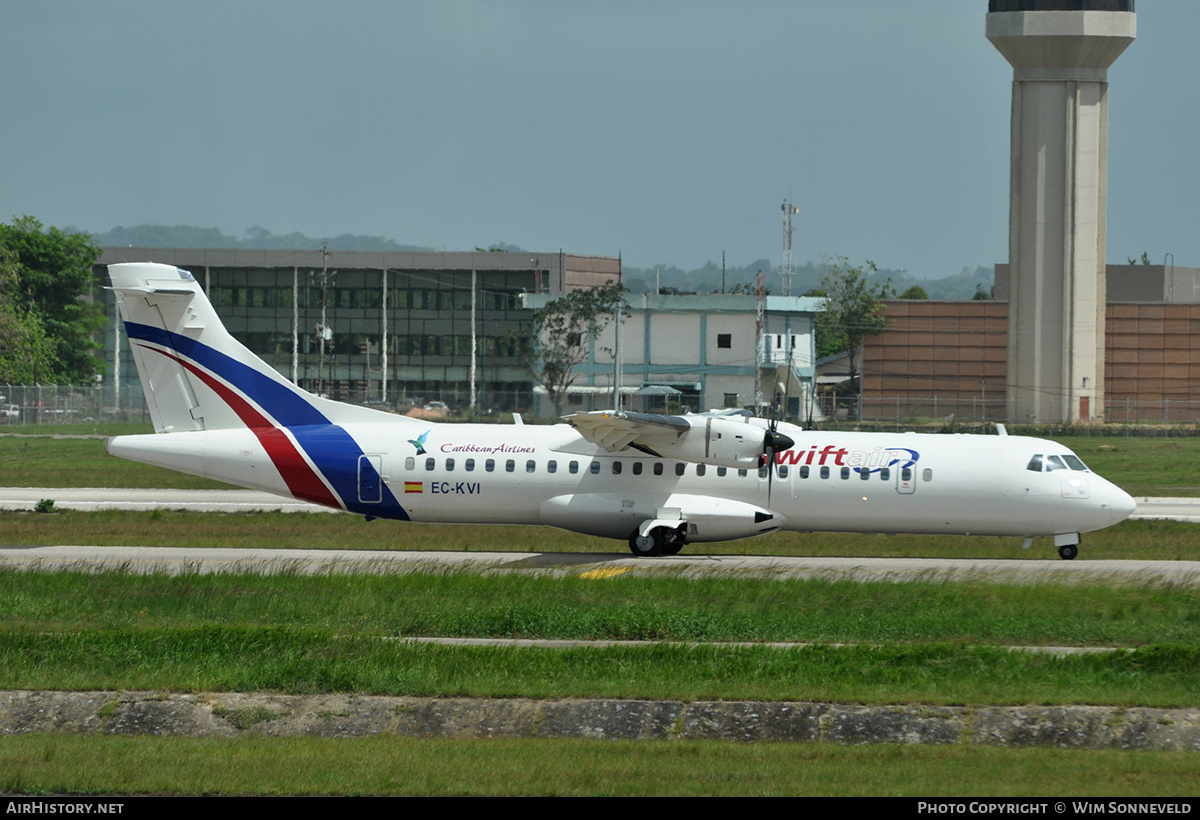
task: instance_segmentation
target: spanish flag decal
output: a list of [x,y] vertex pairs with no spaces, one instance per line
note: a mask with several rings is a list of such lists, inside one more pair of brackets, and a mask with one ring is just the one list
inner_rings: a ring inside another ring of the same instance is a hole
[[423,493],[423,482],[416,482],[406,481],[404,485],[404,491],[406,494],[413,493]]

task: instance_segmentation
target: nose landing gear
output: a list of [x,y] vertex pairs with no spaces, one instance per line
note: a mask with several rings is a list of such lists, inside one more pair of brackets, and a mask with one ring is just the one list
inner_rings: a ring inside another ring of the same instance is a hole
[[1078,554],[1078,546],[1081,541],[1081,537],[1079,533],[1065,533],[1054,536],[1054,542],[1058,549],[1060,557],[1064,560],[1073,560]]

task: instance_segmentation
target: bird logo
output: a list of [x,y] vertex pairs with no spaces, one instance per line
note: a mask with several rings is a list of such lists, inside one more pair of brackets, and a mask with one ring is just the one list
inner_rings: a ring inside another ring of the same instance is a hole
[[416,449],[416,455],[421,455],[426,453],[424,446],[430,430],[427,430],[414,440],[408,440]]

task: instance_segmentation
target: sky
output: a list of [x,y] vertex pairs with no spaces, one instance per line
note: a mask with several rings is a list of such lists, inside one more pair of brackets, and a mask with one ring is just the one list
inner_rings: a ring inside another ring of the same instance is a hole
[[[137,224],[198,225],[238,236],[252,226],[319,237],[361,233],[448,251],[505,242],[531,250],[622,256],[626,266],[695,268],[726,254],[731,265],[782,261],[782,201],[795,204],[793,254],[797,264],[840,256],[935,280],[1007,258],[1010,67],[984,37],[987,0],[650,0],[339,0],[71,1],[0,0],[0,220],[25,215],[95,233]],[[1148,253],[1152,262],[1200,266],[1200,48],[1200,4],[1192,0],[1138,0],[1138,38],[1110,69],[1108,262]]]

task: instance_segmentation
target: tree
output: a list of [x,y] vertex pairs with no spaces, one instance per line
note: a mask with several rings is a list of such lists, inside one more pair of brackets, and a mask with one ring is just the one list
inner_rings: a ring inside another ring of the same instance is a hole
[[66,233],[52,227],[47,230],[34,217],[24,216],[7,225],[0,225],[0,247],[16,255],[16,303],[28,314],[34,315],[54,347],[52,360],[47,361],[48,372],[38,372],[40,382],[78,383],[88,381],[105,364],[92,353],[100,347],[92,335],[106,326],[103,310],[99,304],[82,301],[81,297],[90,293],[93,277],[93,267],[101,252],[90,236],[80,233]]
[[47,337],[39,316],[23,301],[15,253],[0,247],[0,383],[34,384],[51,371],[55,361],[53,340]]
[[973,301],[991,301],[994,297],[994,285],[986,291],[982,288],[982,284],[978,282],[973,296],[971,297]]
[[913,285],[898,295],[898,298],[902,300],[929,300],[928,292],[924,288],[919,285]]
[[587,360],[589,352],[589,339],[595,338],[614,320],[618,306],[627,309],[621,285],[610,282],[601,287],[579,289],[553,300],[532,313],[533,334],[521,333],[516,339],[520,355],[529,371],[546,389],[558,415],[562,415],[567,391],[578,375],[575,368]]
[[834,264],[827,266],[827,273],[821,284],[826,296],[826,310],[818,314],[816,325],[818,353],[822,357],[844,352],[848,355],[849,382],[856,395],[855,417],[861,406],[861,387],[858,369],[858,358],[865,338],[882,332],[887,324],[882,300],[892,296],[890,283],[870,283],[868,276],[876,270],[874,263],[868,260],[863,266],[852,267],[844,257],[838,257]]

